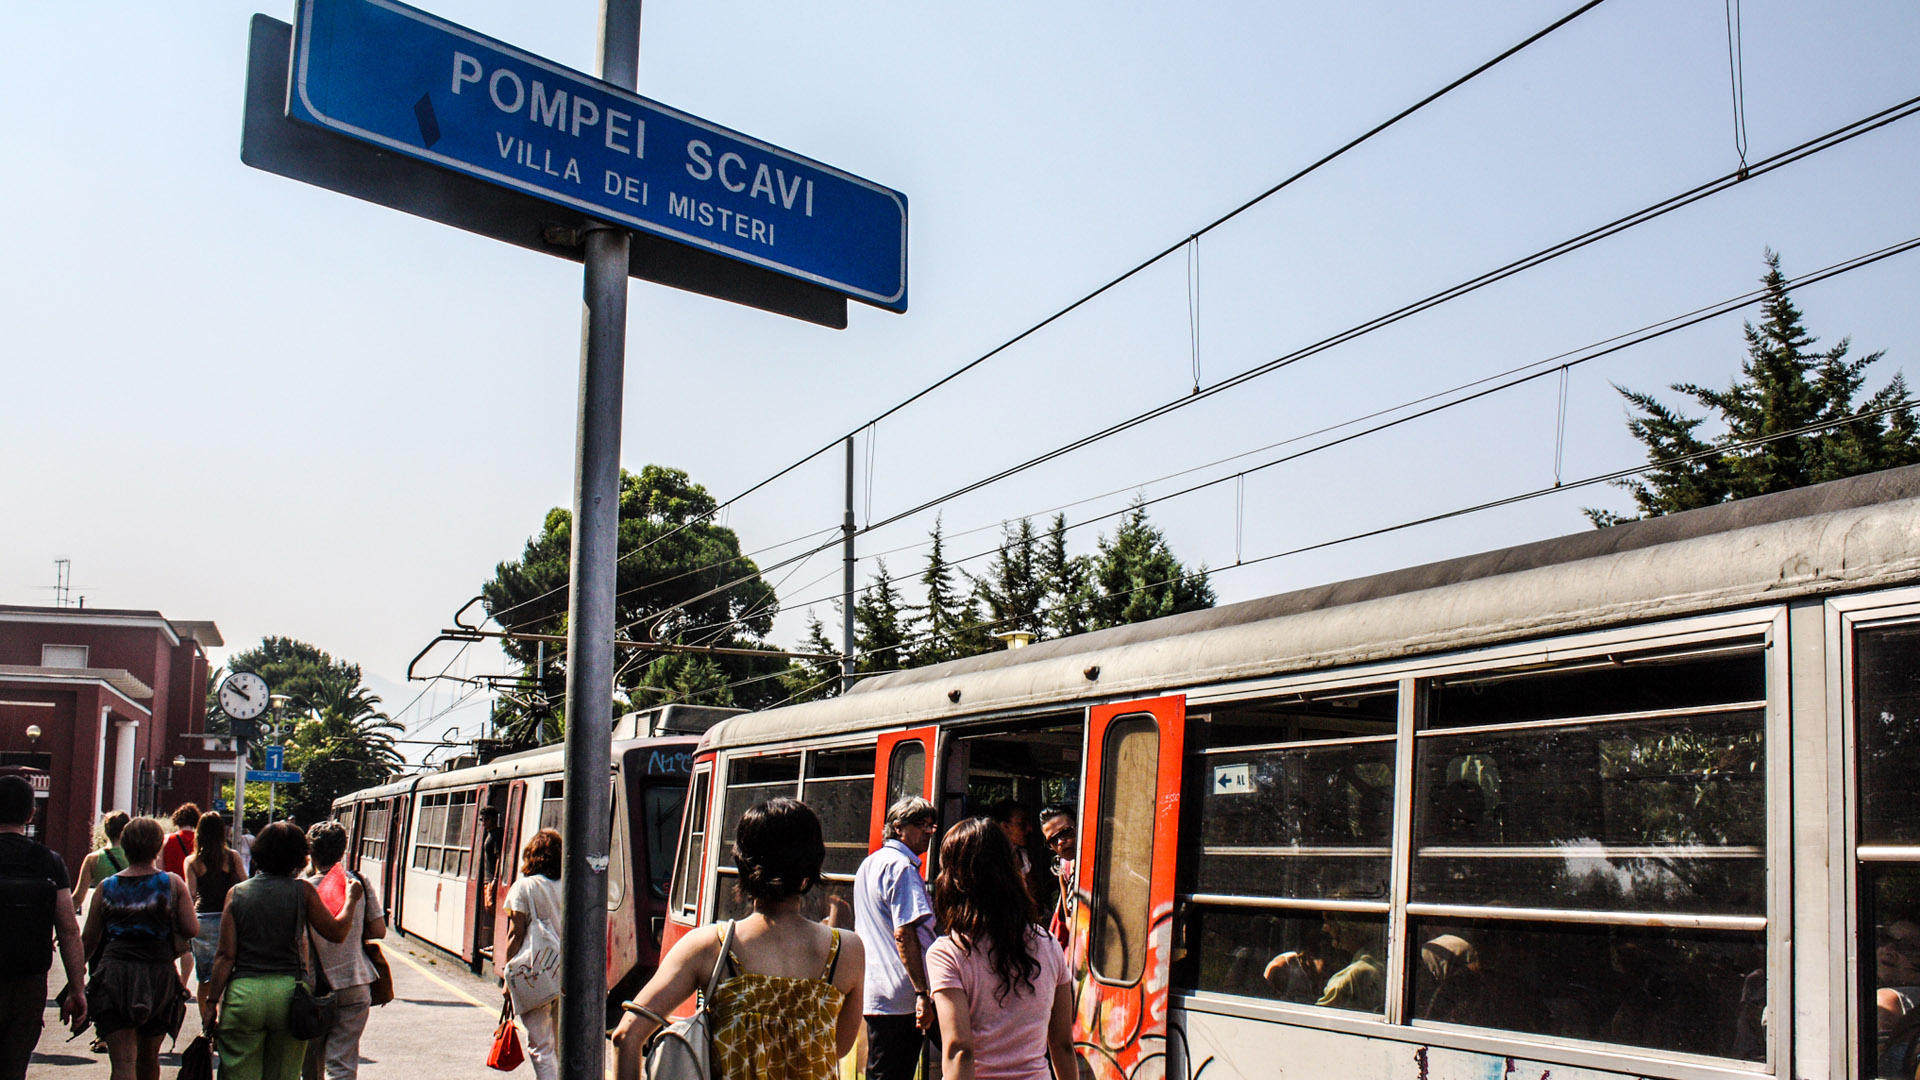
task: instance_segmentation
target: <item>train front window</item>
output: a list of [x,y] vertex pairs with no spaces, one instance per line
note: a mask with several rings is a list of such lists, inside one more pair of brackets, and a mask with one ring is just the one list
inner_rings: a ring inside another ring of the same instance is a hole
[[673,871],[674,842],[687,800],[687,787],[677,784],[656,784],[645,787],[642,802],[644,828],[650,891],[655,898],[666,898]]
[[1853,703],[1856,778],[1858,881],[1858,987],[1861,1075],[1911,1080],[1920,1064],[1920,787],[1910,773],[1920,756],[1920,623],[1860,628],[1853,633]]

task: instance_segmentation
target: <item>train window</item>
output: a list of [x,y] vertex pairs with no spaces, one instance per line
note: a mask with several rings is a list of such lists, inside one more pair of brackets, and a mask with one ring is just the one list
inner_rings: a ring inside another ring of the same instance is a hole
[[1853,636],[1853,700],[1857,805],[1859,968],[1858,994],[1861,1076],[1912,1078],[1920,1061],[1920,848],[1920,789],[1910,774],[1920,756],[1920,624],[1910,623],[1855,629]]
[[801,756],[796,753],[735,759],[728,763],[728,780],[720,820],[717,824],[719,865],[715,890],[717,918],[744,917],[751,909],[734,901],[732,885],[738,871],[733,864],[731,846],[740,816],[751,806],[779,797],[795,797],[801,770]]
[[1184,801],[1189,811],[1180,876],[1187,899],[1182,929],[1190,946],[1171,974],[1176,986],[1372,1013],[1384,1010],[1391,867],[1398,687],[1382,685],[1227,704],[1193,716],[1189,734],[1198,767],[1188,769]]
[[1420,943],[1412,974],[1413,1014],[1421,1019],[1489,1027],[1556,1038],[1633,1044],[1668,1051],[1758,1061],[1765,1059],[1765,943],[1763,931],[1730,931],[1505,919],[1414,918],[1409,925],[1410,941]]
[[903,797],[924,795],[926,774],[926,746],[919,739],[907,739],[895,744],[887,768],[887,791],[886,806],[890,807]]
[[470,850],[475,819],[475,792],[467,791],[426,794],[420,799],[417,835],[411,864],[413,868],[464,877],[470,866]]
[[806,766],[806,780],[800,797],[820,818],[827,852],[823,870],[830,875],[853,875],[867,853],[872,803],[874,751],[871,746],[849,750],[810,752]]
[[564,834],[565,808],[564,780],[549,780],[544,782],[538,829],[550,829]]
[[683,917],[697,919],[698,881],[705,862],[710,771],[698,771],[693,778],[691,788],[691,802],[684,817],[684,831],[680,844],[681,861],[677,873],[673,906]]
[[1102,753],[1101,789],[1092,902],[1093,920],[1090,953],[1095,974],[1107,981],[1130,985],[1139,979],[1145,967],[1149,921],[1149,888],[1153,858],[1159,738],[1158,724],[1151,715],[1118,719],[1107,728]]
[[1479,672],[1436,680],[1428,687],[1426,729],[1436,729],[1692,708],[1739,701],[1758,702],[1765,698],[1764,640],[1756,637],[1706,646],[1615,654],[1536,667]]
[[656,898],[666,898],[673,869],[674,843],[679,823],[682,819],[687,796],[687,788],[677,784],[655,784],[645,788],[642,797],[642,819],[644,826],[650,894]]
[[365,809],[362,814],[363,830],[358,846],[359,857],[364,860],[382,860],[386,858],[387,839],[391,813],[391,804],[382,803]]
[[1758,638],[1685,651],[1617,655],[1528,670],[1475,673],[1428,683],[1428,719],[1415,734],[1408,967],[1413,1018],[1758,1061],[1766,1057],[1759,1011],[1766,1001],[1767,835],[1765,656]]

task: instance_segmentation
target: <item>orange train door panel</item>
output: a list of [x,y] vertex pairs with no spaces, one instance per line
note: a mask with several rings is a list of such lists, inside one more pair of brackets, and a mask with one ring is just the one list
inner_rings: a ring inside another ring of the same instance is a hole
[[1075,983],[1075,1047],[1097,1080],[1159,1080],[1166,1072],[1168,987],[1172,950],[1172,919],[1185,719],[1184,695],[1096,706],[1090,710],[1085,761],[1086,776],[1075,875],[1077,896],[1070,953]]
[[[934,771],[932,767],[937,731],[937,727],[927,726],[880,735],[877,742],[869,852],[878,850],[883,841],[883,828],[887,811],[893,802],[908,795],[917,795],[934,802]],[[927,869],[923,860],[922,871]]]

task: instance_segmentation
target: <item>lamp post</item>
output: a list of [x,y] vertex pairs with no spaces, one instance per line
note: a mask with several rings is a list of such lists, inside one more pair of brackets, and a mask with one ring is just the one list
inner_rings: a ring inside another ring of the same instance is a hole
[[[284,712],[286,704],[291,700],[289,695],[273,694],[270,698],[274,720],[271,730],[267,733],[273,745],[281,745],[281,734],[284,723]],[[277,819],[277,783],[269,782],[269,824]]]

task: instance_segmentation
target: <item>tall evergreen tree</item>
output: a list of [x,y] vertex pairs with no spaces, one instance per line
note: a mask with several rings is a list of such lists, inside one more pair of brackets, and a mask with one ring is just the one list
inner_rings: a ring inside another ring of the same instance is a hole
[[[1793,304],[1777,253],[1767,250],[1761,323],[1743,325],[1748,352],[1739,376],[1723,391],[1688,383],[1672,384],[1671,389],[1706,407],[1722,432],[1709,439],[1698,433],[1710,416],[1688,417],[1646,393],[1615,386],[1637,411],[1628,421],[1629,432],[1647,448],[1650,462],[1667,461],[1638,478],[1616,482],[1632,495],[1641,517],[1650,517],[1884,469],[1920,461],[1920,432],[1911,408],[1735,450],[1735,445],[1896,405],[1909,397],[1903,374],[1896,372],[1882,390],[1859,402],[1867,368],[1884,357],[1884,350],[1848,360],[1848,338],[1822,353],[1811,349],[1818,339],[1805,330],[1800,310]],[[1589,508],[1586,514],[1599,528],[1631,519],[1607,510]]]
[[954,567],[945,560],[942,522],[937,517],[926,565],[919,580],[925,592],[925,603],[914,608],[918,613],[912,621],[912,633],[916,640],[912,650],[913,666],[923,666],[985,651],[991,643],[971,593],[957,588]]
[[859,595],[855,602],[856,638],[855,672],[883,671],[914,666],[912,656],[905,647],[909,634],[909,624],[899,592],[883,560],[878,560],[873,580]]
[[1173,554],[1161,531],[1147,520],[1146,508],[1138,497],[1128,512],[1122,517],[1112,537],[1100,536],[1097,552],[1087,564],[1092,593],[1088,603],[1087,622],[1095,629],[1140,622],[1182,612],[1212,607],[1216,600],[1204,567],[1190,574]]
[[1047,595],[1047,582],[1043,573],[1043,554],[1031,518],[1022,518],[1017,525],[1010,523],[1004,527],[1002,539],[993,561],[982,576],[975,578],[969,575],[976,596],[984,606],[986,618],[994,632],[1026,631],[1038,638],[1045,636],[1046,624],[1044,608]]
[[1066,518],[1062,513],[1055,516],[1035,557],[1036,572],[1041,582],[1044,595],[1042,609],[1044,625],[1051,637],[1066,637],[1092,629],[1087,601],[1091,598],[1088,559],[1069,555],[1066,546]]
[[[820,661],[793,659],[779,681],[787,703],[799,703],[838,695],[842,665],[838,660]],[[809,612],[807,634],[798,651],[839,654],[840,646],[827,638],[822,621]],[[835,603],[835,611],[840,610],[840,605]]]

